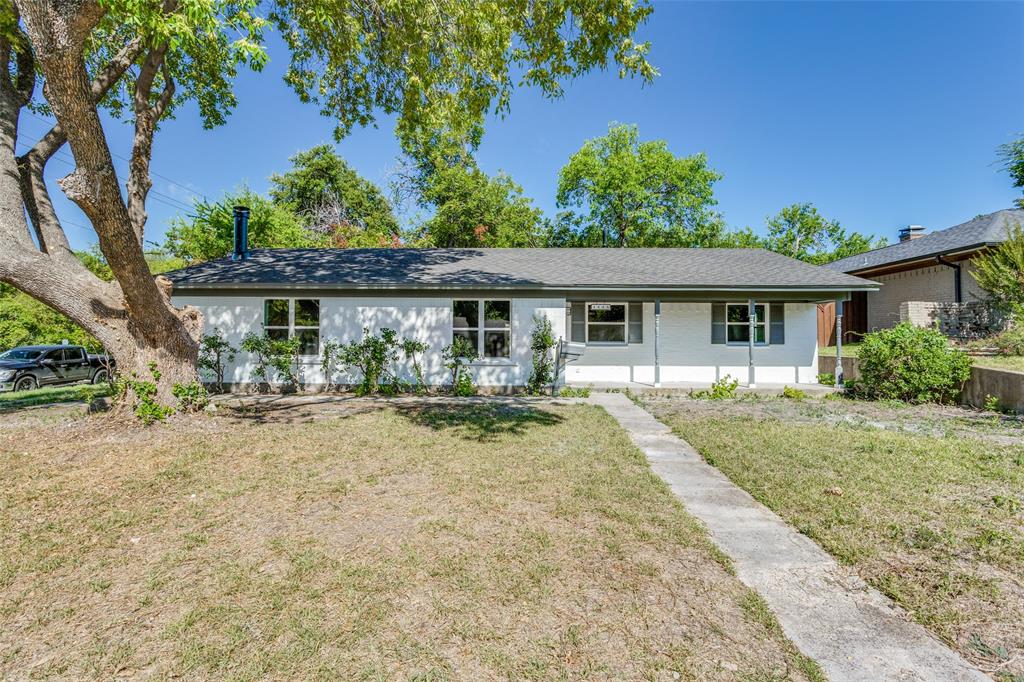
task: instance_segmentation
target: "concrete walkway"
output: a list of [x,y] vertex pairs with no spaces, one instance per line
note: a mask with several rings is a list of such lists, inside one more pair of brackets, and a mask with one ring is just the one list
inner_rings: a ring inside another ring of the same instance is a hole
[[909,618],[903,610],[838,563],[810,539],[794,530],[768,509],[728,480],[719,470],[705,463],[691,446],[671,433],[670,429],[619,393],[596,393],[589,402],[604,407],[629,433],[635,444],[645,453],[654,471],[667,482],[689,511],[709,528],[713,540],[733,561],[739,578],[766,600],[785,632],[801,652],[817,661],[833,682],[852,680],[874,682],[885,680],[918,681],[991,680]]

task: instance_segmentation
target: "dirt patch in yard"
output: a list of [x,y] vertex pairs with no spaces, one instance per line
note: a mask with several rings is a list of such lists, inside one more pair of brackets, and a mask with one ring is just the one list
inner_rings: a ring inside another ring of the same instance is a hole
[[889,405],[840,399],[792,401],[779,399],[708,401],[644,396],[645,405],[731,479],[907,609],[919,621],[996,679],[1024,680],[1024,482],[1024,442],[1021,418],[950,407]]
[[591,406],[497,399],[485,401],[333,401],[222,406],[213,418],[179,418],[149,429],[125,428],[94,417],[61,424],[20,422],[0,429],[0,677],[13,679],[138,677],[356,679],[809,679],[817,670],[793,650],[759,600],[730,574],[727,564],[609,416]]

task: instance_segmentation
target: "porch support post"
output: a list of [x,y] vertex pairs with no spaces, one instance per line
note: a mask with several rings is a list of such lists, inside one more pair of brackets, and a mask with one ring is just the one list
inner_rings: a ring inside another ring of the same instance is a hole
[[654,306],[655,323],[654,328],[654,388],[661,388],[660,367],[660,351],[659,347],[660,341],[660,324],[661,304],[660,299],[655,299]]
[[836,315],[836,339],[837,343],[836,358],[836,362],[834,376],[836,388],[843,388],[842,342],[843,337],[842,322],[844,311],[845,300],[837,300],[835,305]]
[[754,352],[756,332],[756,303],[754,299],[748,299],[748,323],[749,327],[748,352],[749,367],[748,368],[748,388],[756,388],[754,357]]

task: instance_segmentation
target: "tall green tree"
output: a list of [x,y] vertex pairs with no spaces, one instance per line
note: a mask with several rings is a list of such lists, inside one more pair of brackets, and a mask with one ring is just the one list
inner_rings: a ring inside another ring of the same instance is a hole
[[971,260],[974,266],[971,270],[971,274],[997,307],[1008,313],[1012,314],[1020,321],[1024,322],[1024,229],[1018,222],[1009,227],[1006,240],[996,247],[983,253]]
[[168,229],[164,249],[170,254],[188,264],[192,264],[223,257],[231,253],[233,246],[234,224],[234,206],[245,205],[250,209],[248,235],[250,248],[308,248],[328,246],[326,236],[308,230],[290,205],[281,205],[247,189],[236,192],[227,194],[216,202],[200,201],[194,205],[195,216],[173,218]]
[[[647,3],[628,0],[552,0],[540,3],[529,0],[209,0],[1,0],[0,11],[0,153],[0,280],[55,308],[94,335],[114,355],[121,370],[148,377],[151,362],[160,366],[156,400],[174,406],[173,385],[197,380],[196,363],[203,320],[196,309],[172,305],[168,281],[153,277],[143,250],[153,142],[162,120],[192,102],[206,128],[224,124],[237,101],[232,86],[239,68],[260,69],[266,63],[265,34],[269,24],[278,28],[292,57],[284,79],[300,97],[337,120],[335,135],[340,139],[355,126],[371,124],[379,111],[395,116],[398,136],[405,144],[423,131],[446,129],[459,136],[481,125],[488,114],[507,112],[516,83],[538,87],[546,96],[561,96],[563,83],[589,70],[617,64],[620,74],[650,79],[657,75],[646,59],[647,45],[634,42],[631,36],[652,11]],[[76,166],[58,185],[92,225],[114,279],[107,283],[89,272],[73,254],[45,182],[46,163],[67,144]],[[126,189],[116,173],[102,110],[129,119],[133,133]],[[57,124],[26,152],[19,155],[19,116],[30,106],[52,112]]]
[[767,235],[762,241],[762,247],[809,263],[822,264],[885,245],[885,239],[875,240],[873,236],[866,236],[856,232],[848,233],[837,220],[824,218],[812,203],[798,203],[785,207],[777,214],[767,219]]
[[[1024,188],[1024,135],[1015,140],[1001,145],[998,149],[998,157],[1002,165],[1003,169],[1007,171],[1013,181],[1013,186],[1019,188]],[[1015,200],[1016,205],[1020,208],[1024,209],[1024,197]]]
[[290,157],[292,168],[283,174],[272,176],[270,194],[275,203],[292,208],[310,230],[328,236],[331,244],[337,246],[388,246],[396,243],[400,235],[400,228],[389,201],[375,184],[362,177],[339,156],[331,145],[322,144]]
[[709,168],[704,153],[683,157],[674,155],[663,140],[640,141],[636,125],[610,124],[607,135],[589,140],[570,159],[559,175],[557,202],[559,207],[573,209],[580,242],[587,245],[632,246],[712,246],[725,230],[721,218],[711,209],[716,203],[712,187],[722,176]]
[[463,162],[433,170],[424,179],[419,201],[422,206],[433,209],[433,215],[416,230],[414,244],[418,246],[449,247],[530,247],[542,245],[542,213],[522,191],[521,187],[502,172],[491,178],[471,162]]

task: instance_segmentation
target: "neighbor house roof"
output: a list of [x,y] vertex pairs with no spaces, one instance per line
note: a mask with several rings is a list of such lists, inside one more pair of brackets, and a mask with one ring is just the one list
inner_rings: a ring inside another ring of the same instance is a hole
[[830,263],[825,267],[842,272],[854,273],[961,252],[965,252],[1000,243],[1005,240],[1007,227],[1015,222],[1024,225],[1024,210],[1006,209],[980,216],[956,226],[926,234],[918,238],[862,253]]
[[766,289],[845,290],[874,289],[875,283],[759,249],[673,249],[609,248],[563,249],[555,248],[489,249],[262,249],[250,251],[245,260],[217,259],[165,274],[179,289],[288,287],[373,289],[486,288],[557,289],[586,287],[604,289]]

